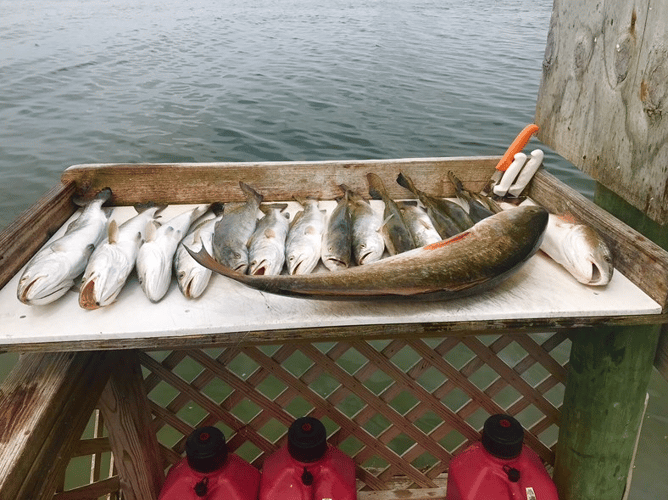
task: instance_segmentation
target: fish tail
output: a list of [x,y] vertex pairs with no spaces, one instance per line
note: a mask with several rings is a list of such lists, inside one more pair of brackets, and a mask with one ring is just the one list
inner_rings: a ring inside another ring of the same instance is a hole
[[155,208],[155,215],[157,215],[163,211],[169,205],[165,204],[157,204],[154,202],[150,201],[148,202],[135,204],[134,207],[138,214],[140,214],[148,210]]
[[369,193],[372,198],[378,200],[382,200],[388,197],[384,184],[382,180],[377,174],[373,173],[368,173],[367,178],[369,185]]
[[269,214],[274,209],[278,210],[282,212],[286,209],[287,209],[288,205],[287,203],[269,203],[267,204],[263,204],[259,207],[261,211],[265,214]]
[[210,209],[216,217],[224,213],[224,203],[220,202],[213,202],[215,203],[211,204]]
[[263,195],[259,193],[254,189],[250,186],[242,181],[240,181],[239,184],[241,189],[249,199],[254,199],[258,205],[263,202]]
[[112,191],[110,187],[106,187],[101,190],[94,196],[92,200],[88,199],[88,200],[83,196],[75,196],[72,200],[76,205],[81,206],[85,206],[91,201],[102,201],[102,204],[106,203],[112,196]]
[[508,148],[497,165],[495,169],[504,173],[513,162],[515,154],[521,152],[531,138],[540,128],[535,124],[529,124],[520,132]]
[[409,190],[414,194],[419,197],[419,193],[413,182],[411,178],[407,176],[400,172],[396,180],[399,185]]
[[448,177],[450,181],[453,185],[457,194],[463,193],[465,191],[464,188],[463,184],[459,178],[452,171],[448,171]]

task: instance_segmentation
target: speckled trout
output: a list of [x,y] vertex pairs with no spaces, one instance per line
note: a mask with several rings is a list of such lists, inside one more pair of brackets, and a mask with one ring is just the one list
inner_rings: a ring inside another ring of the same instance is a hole
[[368,265],[350,268],[334,272],[294,276],[249,276],[241,274],[219,264],[203,248],[197,253],[189,250],[197,261],[216,272],[261,291],[298,297],[330,299],[356,299],[388,297],[411,297],[436,300],[466,296],[494,287],[519,269],[539,249],[548,219],[548,213],[543,207],[518,207],[494,215],[481,221],[469,229],[449,239],[389,257]]

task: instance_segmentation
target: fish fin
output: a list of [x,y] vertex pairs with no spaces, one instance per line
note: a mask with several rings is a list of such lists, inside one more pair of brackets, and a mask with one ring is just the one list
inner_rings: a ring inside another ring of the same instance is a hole
[[259,206],[263,199],[263,196],[250,186],[240,180],[239,185],[241,189],[245,194],[248,198],[256,200]]
[[379,230],[383,227],[393,218],[394,214],[395,213],[392,213],[386,217],[382,222],[381,226],[380,226]]
[[95,244],[91,243],[87,245],[84,250],[84,254],[86,257],[87,260],[93,252],[95,248]]
[[119,230],[117,221],[114,219],[109,223],[108,228],[108,239],[110,244],[114,244],[117,243]]
[[154,219],[147,224],[145,231],[145,241],[152,241],[155,239],[159,225]]

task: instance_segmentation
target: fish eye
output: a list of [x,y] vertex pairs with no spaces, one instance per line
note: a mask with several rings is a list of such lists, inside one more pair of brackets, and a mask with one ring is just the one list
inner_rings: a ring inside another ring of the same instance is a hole
[[235,251],[234,256],[236,259],[240,259],[241,258],[241,254],[237,252],[236,253]]

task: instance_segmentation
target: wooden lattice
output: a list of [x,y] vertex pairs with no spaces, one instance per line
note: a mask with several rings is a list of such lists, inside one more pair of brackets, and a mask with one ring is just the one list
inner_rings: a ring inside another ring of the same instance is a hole
[[[550,467],[553,463],[570,343],[563,332],[554,334],[447,337],[443,338],[311,343],[152,352],[139,353],[156,434],[163,450],[166,467],[182,458],[186,436],[200,425],[216,425],[224,431],[230,449],[261,469],[264,458],[284,443],[289,425],[295,418],[308,414],[323,420],[331,442],[355,459],[360,490],[379,490],[399,488],[434,488],[442,485],[451,457],[479,438],[483,423],[490,414],[505,412],[517,417],[526,429],[525,441]],[[80,443],[78,455],[92,455],[91,485],[56,495],[56,499],[67,500],[94,496],[72,496],[76,492],[94,491],[97,495],[118,490],[119,479],[113,473],[113,457],[105,461],[106,473],[100,475],[100,465],[110,448],[97,420],[95,433]]]

